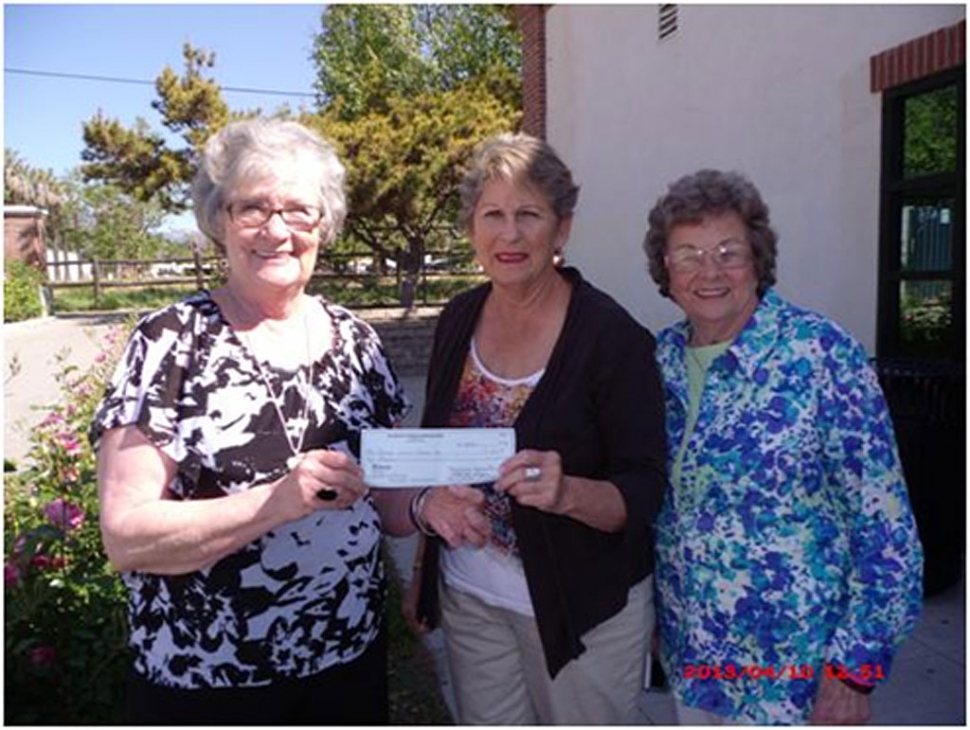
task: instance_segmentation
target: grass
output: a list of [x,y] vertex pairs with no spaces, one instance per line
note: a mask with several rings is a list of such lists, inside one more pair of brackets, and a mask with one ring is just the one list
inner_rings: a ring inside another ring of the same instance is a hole
[[410,629],[405,622],[400,610],[402,590],[401,583],[392,562],[389,558],[385,561],[388,568],[389,584],[387,612],[389,647],[389,683],[390,725],[450,725],[454,724],[440,691],[434,659],[422,642]]
[[[197,290],[194,286],[171,285],[159,286],[104,288],[96,302],[92,287],[53,288],[54,311],[58,313],[123,310],[153,310],[180,301]],[[399,305],[399,291],[395,277],[375,277],[366,279],[312,279],[306,290],[312,294],[321,294],[329,300],[347,307],[395,307]],[[444,304],[456,294],[484,281],[483,277],[472,275],[438,275],[419,282],[415,301],[419,304]]]
[[185,298],[197,290],[191,286],[147,286],[140,288],[123,288],[103,290],[96,302],[94,298],[93,288],[81,287],[53,290],[54,311],[58,313],[75,312],[128,310],[151,310],[163,307]]

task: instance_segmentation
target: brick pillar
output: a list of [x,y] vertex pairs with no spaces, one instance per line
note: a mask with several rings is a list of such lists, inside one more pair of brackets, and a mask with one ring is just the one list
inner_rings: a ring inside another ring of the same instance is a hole
[[875,93],[932,75],[938,72],[965,64],[965,20],[909,41],[870,57],[870,90]]
[[545,13],[548,6],[538,5],[517,5],[515,7],[522,40],[523,131],[536,137],[546,139],[546,68]]

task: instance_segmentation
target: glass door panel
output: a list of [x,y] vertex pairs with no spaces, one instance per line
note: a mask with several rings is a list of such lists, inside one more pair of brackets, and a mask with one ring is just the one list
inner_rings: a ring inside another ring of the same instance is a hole
[[899,355],[907,357],[923,357],[946,356],[955,345],[956,337],[952,313],[953,285],[949,280],[911,280],[900,282]]
[[949,272],[953,264],[953,236],[954,200],[950,198],[935,200],[928,198],[917,200],[909,200],[903,203],[900,213],[900,272]]
[[958,162],[958,134],[959,102],[957,86],[951,85],[942,88],[909,97],[904,101],[903,124],[903,178],[956,171]]

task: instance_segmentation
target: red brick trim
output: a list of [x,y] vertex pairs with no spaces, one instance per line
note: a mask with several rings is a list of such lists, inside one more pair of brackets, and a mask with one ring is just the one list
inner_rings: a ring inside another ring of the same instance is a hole
[[899,45],[870,57],[870,89],[874,93],[929,76],[938,72],[965,64],[965,19],[959,23],[933,32]]
[[515,5],[518,23],[522,38],[522,68],[523,114],[522,131],[532,135],[544,139],[546,135],[546,60],[545,19],[546,5]]

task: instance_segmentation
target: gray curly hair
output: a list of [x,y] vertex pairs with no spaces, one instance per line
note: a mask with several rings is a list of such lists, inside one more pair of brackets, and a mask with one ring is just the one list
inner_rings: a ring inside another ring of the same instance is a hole
[[345,169],[331,144],[311,129],[296,122],[272,118],[257,118],[229,123],[207,141],[191,191],[196,220],[201,231],[224,252],[225,209],[234,187],[247,177],[264,175],[271,169],[274,161],[287,157],[299,157],[301,166],[318,181],[320,202],[323,215],[321,225],[321,245],[329,245],[339,234],[347,214],[346,194],[344,189]]

